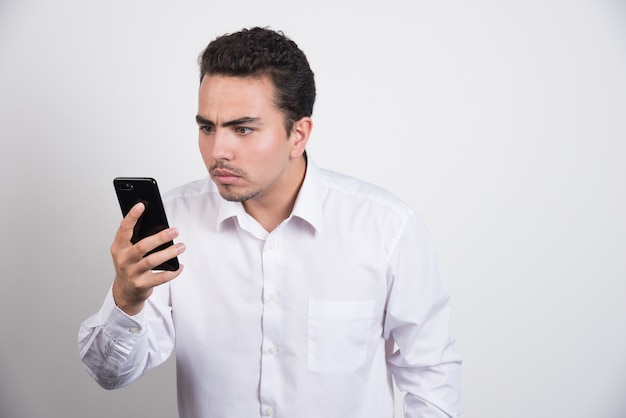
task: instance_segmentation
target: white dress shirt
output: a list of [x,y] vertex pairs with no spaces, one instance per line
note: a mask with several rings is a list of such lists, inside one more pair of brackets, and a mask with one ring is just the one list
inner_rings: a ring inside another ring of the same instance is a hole
[[90,375],[107,389],[125,386],[167,359],[175,347],[179,412],[181,418],[241,418],[262,417],[301,418],[390,418],[394,416],[392,375],[399,389],[406,392],[404,407],[406,418],[458,417],[460,408],[459,382],[461,362],[454,350],[450,329],[449,297],[424,225],[412,210],[386,191],[365,182],[316,167],[309,157],[306,177],[290,217],[269,234],[237,203],[223,200],[210,178],[186,184],[163,196],[170,224],[180,230],[180,239],[188,249],[179,257],[185,272],[169,283],[156,288],[140,313],[130,317],[116,307],[110,291],[98,313],[82,323],[79,333],[80,355]]

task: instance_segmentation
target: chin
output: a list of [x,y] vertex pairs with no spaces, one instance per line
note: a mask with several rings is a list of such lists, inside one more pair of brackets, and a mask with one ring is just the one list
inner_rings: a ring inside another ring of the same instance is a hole
[[260,194],[262,190],[252,191],[236,192],[231,189],[222,186],[218,186],[219,192],[222,198],[228,201],[237,202],[244,202],[248,200],[252,199]]

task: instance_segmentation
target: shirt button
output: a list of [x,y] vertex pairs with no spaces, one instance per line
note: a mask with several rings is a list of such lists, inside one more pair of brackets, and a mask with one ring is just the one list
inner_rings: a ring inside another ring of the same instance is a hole
[[273,346],[268,349],[268,353],[271,355],[275,355],[277,352],[277,348]]
[[269,248],[273,250],[278,248],[279,246],[280,245],[276,242],[272,242],[269,244]]
[[265,409],[265,415],[270,416],[272,416],[274,412],[273,408],[269,407]]
[[275,292],[271,292],[268,296],[269,300],[272,301],[276,301],[278,298],[278,294]]
[[139,329],[137,328],[139,327],[133,326],[128,329],[128,331],[131,333],[137,333]]

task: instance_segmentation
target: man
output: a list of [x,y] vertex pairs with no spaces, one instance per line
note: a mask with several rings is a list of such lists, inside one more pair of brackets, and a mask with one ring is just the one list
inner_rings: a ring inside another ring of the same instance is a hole
[[[319,417],[393,417],[392,377],[405,394],[405,417],[458,417],[460,360],[454,352],[449,323],[449,296],[442,279],[424,225],[410,208],[386,191],[353,178],[318,168],[305,151],[312,128],[311,118],[315,96],[314,76],[302,51],[282,33],[256,27],[214,39],[200,58],[201,77],[198,105],[199,147],[210,176],[168,192],[164,199],[170,223],[175,226],[131,245],[132,230],[144,208],[139,203],[122,221],[110,250],[117,275],[100,311],[82,324],[79,334],[80,353],[89,373],[106,389],[128,385],[176,351],[179,413],[182,418]],[[152,268],[177,255],[183,266],[176,272],[152,272]],[[179,236],[186,241],[145,257],[146,252]]]

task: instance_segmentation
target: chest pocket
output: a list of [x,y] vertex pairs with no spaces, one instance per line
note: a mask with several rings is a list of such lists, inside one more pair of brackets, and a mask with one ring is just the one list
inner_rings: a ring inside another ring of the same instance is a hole
[[328,301],[311,299],[309,303],[308,334],[308,361],[309,369],[316,372],[328,374],[343,374],[353,372],[364,364],[367,357],[368,343],[373,323],[375,300],[351,301]]

